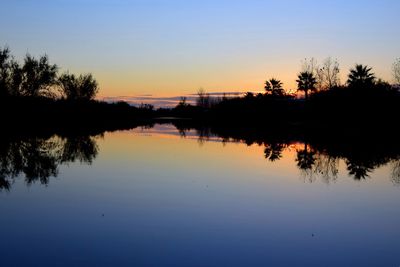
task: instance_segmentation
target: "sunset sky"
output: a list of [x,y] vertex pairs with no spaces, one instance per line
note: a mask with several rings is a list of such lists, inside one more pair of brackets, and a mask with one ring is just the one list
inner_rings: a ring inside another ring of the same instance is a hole
[[329,56],[336,58],[340,64],[343,83],[350,67],[359,62],[372,66],[376,75],[391,82],[391,66],[396,57],[400,57],[400,31],[399,22],[400,0],[378,0],[374,1],[358,0],[311,1],[211,0],[194,1],[186,0],[39,0],[2,0],[0,21],[0,46],[8,45],[15,56],[21,60],[27,52],[36,56],[46,53],[52,62],[58,64],[63,72],[67,70],[74,73],[93,73],[100,84],[100,97],[133,96],[137,95],[172,96],[194,93],[201,87],[210,92],[262,90],[264,81],[272,76],[282,80],[286,89],[295,89],[296,74],[300,69],[302,59],[313,57],[320,61]]

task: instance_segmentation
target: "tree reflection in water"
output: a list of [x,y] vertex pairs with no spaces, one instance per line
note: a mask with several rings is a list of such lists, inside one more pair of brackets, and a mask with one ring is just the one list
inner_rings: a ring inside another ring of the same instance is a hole
[[[346,164],[347,174],[357,180],[366,179],[376,169],[385,165],[391,165],[391,177],[393,184],[400,185],[400,146],[398,138],[368,139],[368,146],[365,139],[340,139],[336,136],[332,139],[324,140],[320,139],[294,135],[289,131],[271,132],[233,128],[223,128],[201,127],[189,125],[175,125],[183,139],[187,136],[188,131],[196,130],[199,145],[219,137],[223,144],[230,142],[240,142],[250,145],[256,144],[264,147],[264,158],[271,162],[276,162],[283,158],[284,150],[292,148],[294,144],[296,148],[295,163],[305,181],[314,182],[318,176],[326,183],[336,182],[339,172],[339,162]],[[89,164],[93,162],[99,151],[96,141],[96,135],[78,135],[44,137],[12,138],[3,138],[0,142],[0,189],[9,190],[16,177],[23,175],[28,185],[38,181],[42,184],[47,185],[50,177],[57,177],[60,164],[68,164],[74,162]]]
[[0,143],[0,189],[9,190],[15,178],[23,174],[28,185],[38,181],[42,184],[48,185],[50,177],[56,177],[58,174],[58,168],[60,164],[66,164],[77,161],[90,165],[98,154],[98,147],[96,143],[96,137],[92,136],[82,136],[78,135],[65,137],[53,136],[49,138],[39,138],[41,137],[18,139],[19,140],[2,139]]
[[394,160],[391,162],[392,168],[392,181],[395,185],[399,185],[400,187],[400,158],[396,160]]
[[287,146],[286,144],[278,143],[275,143],[271,144],[265,144],[264,154],[266,159],[267,159],[272,162],[273,162],[282,158],[282,153]]
[[302,144],[296,151],[296,157],[295,161],[297,166],[301,172],[301,176],[306,180],[310,182],[314,182],[318,176],[326,183],[336,182],[339,172],[339,162],[342,161],[346,164],[347,174],[355,179],[353,180],[362,180],[368,178],[371,173],[376,169],[382,166],[390,164],[392,169],[392,180],[394,184],[400,185],[400,146],[398,138],[371,138],[367,137],[361,138],[356,138],[349,136],[343,136],[339,137],[333,135],[324,140],[314,136],[308,137],[306,142],[304,135],[297,136],[289,131],[280,131],[274,132],[273,128],[267,129],[270,131],[265,131],[265,129],[251,131],[246,129],[221,127],[209,127],[205,128],[200,126],[192,125],[191,126],[174,124],[181,133],[181,137],[185,137],[185,132],[193,129],[197,131],[201,144],[211,136],[219,136],[224,142],[241,142],[247,145],[257,144],[264,146],[264,156],[267,160],[272,162],[279,161],[283,156],[284,150],[295,144]]

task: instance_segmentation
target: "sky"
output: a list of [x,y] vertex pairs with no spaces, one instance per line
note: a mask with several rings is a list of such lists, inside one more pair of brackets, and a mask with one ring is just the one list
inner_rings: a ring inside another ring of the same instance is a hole
[[378,77],[391,81],[391,65],[400,55],[400,30],[398,19],[400,0],[333,0],[329,1],[295,0],[267,1],[252,0],[98,0],[1,0],[0,33],[0,47],[7,45],[18,60],[22,60],[26,52],[36,56],[47,54],[52,62],[60,66],[61,72],[80,73],[93,73],[100,85],[99,97],[164,96],[175,96],[192,94],[203,88],[209,92],[242,92],[263,90],[264,80],[274,77],[282,80],[286,90],[297,88],[295,81],[303,59],[313,57],[320,62],[328,56],[339,60],[342,82],[345,82],[348,71],[356,62],[371,66]]

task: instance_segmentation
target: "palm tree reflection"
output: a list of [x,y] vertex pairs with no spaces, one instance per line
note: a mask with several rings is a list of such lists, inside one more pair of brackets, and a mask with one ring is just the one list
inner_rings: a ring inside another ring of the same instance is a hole
[[273,143],[269,144],[265,144],[264,154],[265,158],[272,162],[273,162],[282,158],[282,153],[283,151],[286,147],[286,145],[281,143]]
[[[393,165],[392,170],[392,179],[394,183],[400,184],[400,165],[398,143],[391,139],[387,140],[383,140],[378,139],[376,143],[372,143],[366,144],[364,139],[358,140],[348,139],[332,142],[324,142],[318,139],[309,138],[310,142],[302,142],[302,149],[297,149],[295,161],[297,166],[301,171],[302,176],[311,182],[315,181],[316,176],[322,178],[325,183],[336,182],[339,172],[339,162],[343,162],[346,166],[349,175],[356,180],[366,179],[376,168],[383,166],[389,163]],[[238,142],[243,143],[249,146],[255,144],[260,146],[264,145],[264,155],[265,159],[271,162],[276,162],[283,158],[284,151],[295,146],[300,142],[290,136],[281,138],[277,135],[254,131],[247,131],[240,128],[222,128],[202,127],[175,125],[176,128],[184,133],[193,129],[196,131],[199,144],[201,145],[210,140],[211,136],[219,137],[222,143],[231,142]],[[180,135],[185,138],[185,133]]]

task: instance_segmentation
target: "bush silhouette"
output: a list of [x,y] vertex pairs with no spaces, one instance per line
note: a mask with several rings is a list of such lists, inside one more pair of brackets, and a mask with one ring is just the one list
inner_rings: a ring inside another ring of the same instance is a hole
[[52,97],[54,96],[50,90],[51,87],[57,83],[57,72],[58,68],[56,64],[50,65],[47,55],[42,56],[38,59],[35,58],[28,54],[27,54],[24,60],[24,64],[22,67],[22,95],[34,97],[43,96]]
[[0,49],[0,96],[2,96],[8,94],[8,90],[9,70],[9,62],[10,52],[8,48],[3,48],[5,49]]
[[69,100],[92,100],[96,95],[98,91],[98,85],[96,81],[91,74],[87,74],[81,75],[77,77],[73,74],[64,73],[58,78],[58,83],[61,88],[64,97]]

